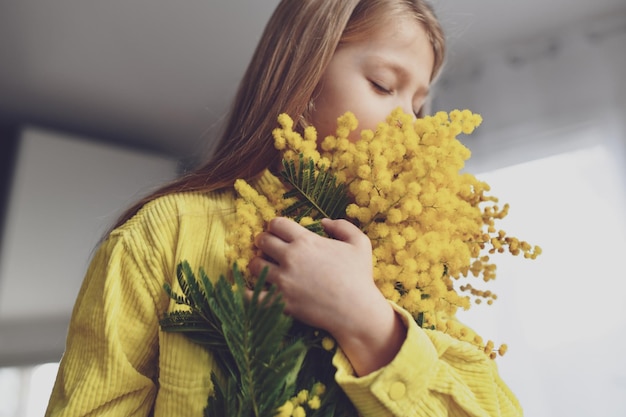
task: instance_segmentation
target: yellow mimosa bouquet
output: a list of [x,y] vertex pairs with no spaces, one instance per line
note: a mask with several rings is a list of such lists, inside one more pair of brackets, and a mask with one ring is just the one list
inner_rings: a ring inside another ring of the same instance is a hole
[[497,295],[487,289],[480,289],[480,281],[487,282],[495,278],[495,265],[490,260],[490,254],[507,251],[514,255],[522,254],[528,258],[535,258],[542,250],[496,229],[495,221],[507,215],[508,205],[499,208],[497,198],[487,195],[489,185],[462,170],[471,152],[456,138],[460,134],[471,134],[482,121],[482,117],[467,110],[444,112],[418,119],[397,109],[375,131],[363,129],[359,140],[352,142],[348,138],[358,125],[353,114],[347,113],[338,119],[336,134],[319,140],[313,126],[306,128],[303,135],[293,130],[293,121],[285,114],[278,116],[280,127],[273,132],[276,148],[282,152],[284,169],[276,180],[254,186],[240,179],[234,185],[238,193],[236,227],[230,238],[231,247],[230,258],[245,272],[249,260],[255,255],[254,236],[264,230],[268,221],[277,216],[287,215],[307,227],[320,231],[316,222],[324,217],[349,219],[370,238],[373,248],[374,279],[384,296],[409,311],[422,327],[439,330],[487,349],[491,355],[493,342],[483,343],[482,338],[453,318],[458,308],[469,309],[472,299],[479,304],[484,298],[490,305]]

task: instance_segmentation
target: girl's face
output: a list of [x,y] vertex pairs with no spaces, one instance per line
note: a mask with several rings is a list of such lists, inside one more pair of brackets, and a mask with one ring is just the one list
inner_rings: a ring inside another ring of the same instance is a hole
[[[315,108],[311,113],[310,122],[317,128],[319,140],[335,132],[337,118],[347,111],[353,112],[359,122],[358,132],[362,129],[375,129],[376,125],[385,119],[395,108],[400,107],[407,113],[417,113],[423,105],[428,94],[431,75],[434,63],[434,51],[421,24],[409,18],[401,18],[383,26],[367,39],[339,46],[336,51],[317,88],[314,97]],[[350,139],[355,141],[360,136],[357,132],[352,132]]]

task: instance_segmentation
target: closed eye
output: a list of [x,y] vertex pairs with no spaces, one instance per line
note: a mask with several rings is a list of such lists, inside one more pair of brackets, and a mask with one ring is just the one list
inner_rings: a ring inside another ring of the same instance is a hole
[[381,93],[386,94],[391,94],[394,92],[391,90],[386,88],[374,81],[371,81],[370,79],[370,83],[375,90]]

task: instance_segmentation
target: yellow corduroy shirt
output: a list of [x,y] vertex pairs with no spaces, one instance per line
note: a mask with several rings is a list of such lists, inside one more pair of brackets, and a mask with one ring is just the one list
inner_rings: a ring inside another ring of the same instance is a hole
[[[227,217],[233,214],[234,198],[230,191],[207,193],[181,193],[159,198],[149,203],[129,221],[112,232],[93,257],[73,311],[65,350],[46,416],[112,416],[201,417],[212,387],[210,375],[214,365],[212,355],[180,334],[160,331],[158,320],[166,310],[176,308],[163,289],[165,281],[178,289],[174,271],[179,261],[186,260],[195,268],[202,266],[213,280],[230,269],[224,256]],[[522,416],[519,403],[498,375],[495,363],[473,346],[436,331],[426,331],[418,327],[408,312],[394,305],[408,329],[406,341],[393,361],[383,368],[363,377],[356,377],[346,357],[339,350],[333,362],[337,369],[336,378],[363,417],[374,416]]]

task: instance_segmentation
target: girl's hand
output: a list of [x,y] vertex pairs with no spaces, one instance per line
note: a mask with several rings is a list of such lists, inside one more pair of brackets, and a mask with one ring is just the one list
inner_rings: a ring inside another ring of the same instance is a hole
[[356,226],[345,220],[323,220],[322,224],[331,239],[319,236],[287,218],[275,218],[270,223],[267,231],[257,235],[256,246],[265,254],[267,259],[257,257],[250,261],[250,271],[258,276],[264,267],[268,267],[267,281],[277,286],[282,295],[286,313],[303,322],[331,333],[348,357],[359,375],[364,375],[388,363],[396,354],[404,339],[406,330],[393,310],[375,285],[372,276],[372,252],[370,240]]

